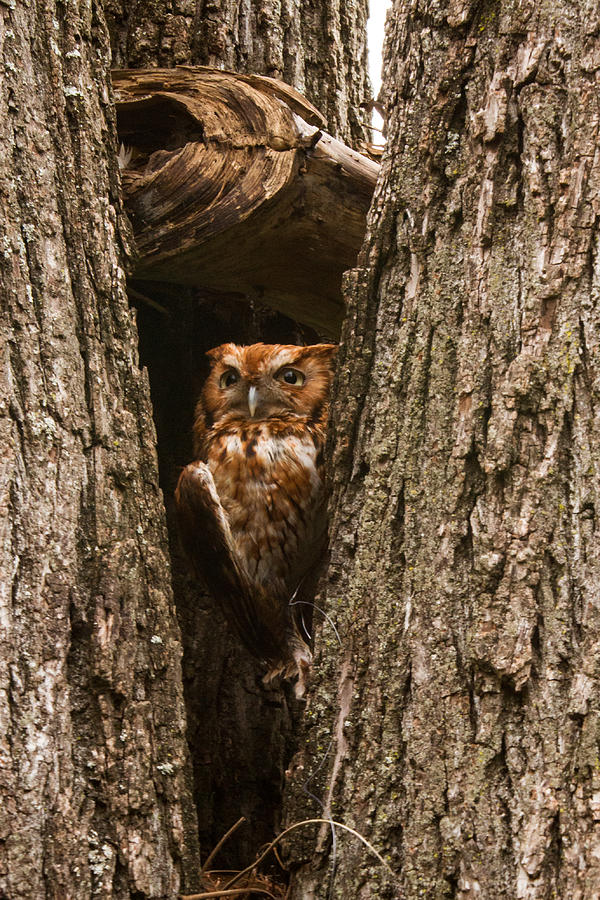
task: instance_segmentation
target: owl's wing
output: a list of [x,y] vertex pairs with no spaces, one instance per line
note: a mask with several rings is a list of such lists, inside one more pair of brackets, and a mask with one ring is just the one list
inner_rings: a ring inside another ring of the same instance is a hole
[[293,629],[289,608],[281,599],[257,592],[250,584],[243,565],[238,557],[226,513],[221,504],[212,475],[207,465],[201,462],[195,462],[188,465],[180,475],[175,494],[179,527],[183,547],[197,575],[203,579],[214,598],[222,604],[227,619],[249,651],[255,656],[268,662],[273,672],[276,668],[285,674],[294,674],[289,668],[296,656],[290,646],[290,633]]
[[[327,512],[328,498],[323,489],[315,504],[307,517],[306,530],[295,558],[290,561],[290,568],[287,580],[290,596],[301,586],[310,583],[315,588],[321,568],[321,564],[325,557],[328,541],[328,516]],[[307,593],[307,588],[303,588],[303,592]]]

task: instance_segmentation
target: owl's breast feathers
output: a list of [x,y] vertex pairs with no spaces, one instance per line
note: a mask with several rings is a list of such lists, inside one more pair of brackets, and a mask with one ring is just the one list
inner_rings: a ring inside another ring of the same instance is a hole
[[214,426],[206,440],[203,455],[213,476],[240,558],[244,561],[249,579],[259,588],[273,593],[279,600],[288,601],[306,572],[319,554],[326,529],[322,463],[323,432],[320,425],[310,424],[302,417],[295,416],[257,421],[229,422]]

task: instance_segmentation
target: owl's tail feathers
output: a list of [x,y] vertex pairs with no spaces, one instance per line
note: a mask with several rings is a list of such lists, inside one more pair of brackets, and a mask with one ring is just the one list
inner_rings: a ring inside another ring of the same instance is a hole
[[195,572],[205,583],[212,595],[222,606],[227,619],[249,651],[256,657],[267,661],[270,667],[267,679],[279,673],[289,678],[297,673],[302,682],[311,659],[310,650],[298,634],[290,635],[290,626],[285,619],[287,612],[285,605],[263,595],[258,596],[249,583],[245,569],[238,556],[226,513],[221,504],[212,475],[207,465],[201,462],[195,462],[188,465],[180,475],[175,494],[180,535],[184,550]]

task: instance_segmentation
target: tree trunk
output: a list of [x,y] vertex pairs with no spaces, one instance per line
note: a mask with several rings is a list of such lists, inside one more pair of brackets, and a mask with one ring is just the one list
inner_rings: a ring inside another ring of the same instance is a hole
[[195,814],[191,803],[180,664],[180,640],[172,599],[164,517],[147,380],[137,363],[137,336],[125,295],[123,260],[128,239],[119,198],[114,119],[107,73],[108,37],[99,7],[48,3],[3,5],[3,87],[0,99],[2,238],[0,261],[2,356],[0,399],[3,458],[0,485],[2,495],[0,705],[0,896],[7,898],[173,897],[182,885],[185,870],[198,865]]
[[[390,863],[393,878],[359,841],[340,833],[335,856],[329,851],[330,826],[321,829],[320,853],[307,858],[295,881],[295,897],[595,898],[600,894],[599,717],[598,663],[600,552],[598,529],[600,423],[598,198],[600,194],[598,84],[600,18],[597,8],[580,0],[490,4],[396,1],[387,48],[388,145],[360,264],[347,278],[348,316],[344,327],[333,414],[333,508],[331,563],[321,601],[342,637],[340,649],[327,621],[320,630],[314,687],[308,701],[306,744],[288,794],[291,818],[322,811],[359,830]],[[308,791],[323,803],[309,806]],[[338,871],[329,894],[332,864]]]
[[366,23],[368,15],[368,0],[285,0],[275,3],[271,0],[190,0],[175,4],[169,2],[128,4],[120,0],[107,0],[107,12],[111,34],[114,66],[120,68],[170,67],[180,64],[197,64],[229,69],[239,73],[262,74],[279,79],[298,89],[326,117],[328,132],[350,145],[367,140],[368,115],[360,106],[371,98],[367,72]]

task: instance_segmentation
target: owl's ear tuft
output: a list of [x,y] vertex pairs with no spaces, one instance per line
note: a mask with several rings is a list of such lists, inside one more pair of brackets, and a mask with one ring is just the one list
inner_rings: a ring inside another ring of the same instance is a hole
[[225,355],[229,353],[233,353],[236,354],[238,349],[237,345],[230,343],[225,343],[206,351],[205,355],[210,360],[212,365],[217,362],[222,360]]
[[323,353],[325,357],[330,359],[334,359],[337,353],[338,349],[338,344],[320,344],[315,346]]
[[227,345],[220,345],[205,352],[205,356],[213,363],[222,356],[224,349]]
[[327,344],[323,343],[319,344],[309,345],[302,349],[306,351],[306,353],[301,355],[313,359],[319,358],[323,360],[333,360],[337,352],[338,348],[338,344]]

